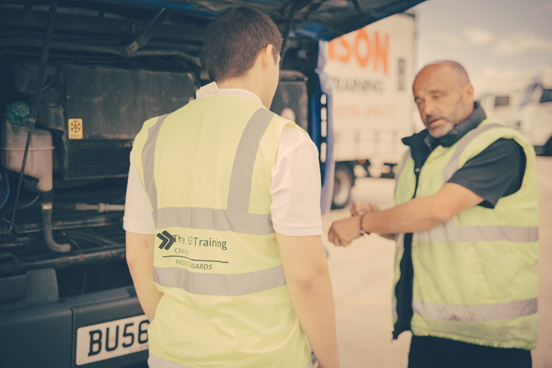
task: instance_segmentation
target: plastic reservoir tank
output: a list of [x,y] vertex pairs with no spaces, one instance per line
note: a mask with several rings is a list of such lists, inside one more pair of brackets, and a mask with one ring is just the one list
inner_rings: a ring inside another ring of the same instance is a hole
[[[0,144],[1,150],[1,164],[6,168],[20,173],[22,164],[28,132],[28,128],[25,125],[29,118],[29,107],[23,102],[16,102],[6,107],[6,117],[3,124]],[[46,130],[37,128],[32,133],[31,140],[24,173],[39,180],[37,188],[44,192],[53,190],[53,146],[51,133]]]

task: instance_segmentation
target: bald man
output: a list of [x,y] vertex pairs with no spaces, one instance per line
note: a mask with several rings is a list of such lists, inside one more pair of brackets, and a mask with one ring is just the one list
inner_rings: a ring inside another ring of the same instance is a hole
[[376,233],[396,241],[395,271],[393,293],[394,339],[409,329],[413,334],[409,356],[409,368],[454,367],[502,367],[523,368],[532,366],[530,350],[536,347],[538,336],[537,300],[538,224],[539,219],[534,150],[521,134],[495,120],[488,119],[480,105],[474,101],[474,90],[465,69],[455,61],[441,61],[426,66],[418,73],[413,85],[414,99],[426,129],[402,140],[408,148],[401,160],[396,175],[395,208],[380,211],[377,205],[354,202],[350,218],[334,222],[329,233],[329,240],[339,246],[346,246],[365,233]]

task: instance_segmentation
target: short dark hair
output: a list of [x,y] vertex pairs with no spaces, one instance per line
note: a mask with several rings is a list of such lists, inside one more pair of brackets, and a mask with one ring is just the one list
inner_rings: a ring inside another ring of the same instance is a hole
[[209,25],[204,34],[204,40],[203,57],[205,66],[212,80],[220,81],[244,75],[248,70],[252,68],[259,52],[270,44],[273,44],[273,54],[276,62],[282,46],[282,37],[276,25],[269,16],[257,9],[246,7],[238,7],[226,10],[217,16]]

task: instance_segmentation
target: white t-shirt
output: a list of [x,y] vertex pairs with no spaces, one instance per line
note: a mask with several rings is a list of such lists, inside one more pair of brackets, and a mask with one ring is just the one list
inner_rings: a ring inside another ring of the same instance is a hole
[[[291,236],[299,236],[322,235],[322,226],[320,204],[321,183],[318,158],[318,150],[308,135],[296,129],[289,127],[285,127],[282,132],[276,160],[271,172],[272,180],[270,191],[272,201],[270,207],[270,212],[274,230],[281,234]],[[124,230],[140,234],[154,234],[156,229],[150,209],[147,194],[141,184],[131,151],[124,219]],[[261,102],[260,98],[252,92],[243,89],[217,88],[216,84],[212,83],[195,92],[197,98],[203,98],[213,95],[220,95],[246,98]]]

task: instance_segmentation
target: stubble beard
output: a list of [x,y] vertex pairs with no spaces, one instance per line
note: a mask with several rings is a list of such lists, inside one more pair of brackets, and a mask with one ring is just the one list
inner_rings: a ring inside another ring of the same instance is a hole
[[[442,114],[427,115],[425,124],[428,129],[430,135],[435,138],[441,138],[448,134],[452,129],[464,119],[465,113],[466,111],[462,97],[460,97],[456,104],[455,108],[452,114],[448,115]],[[441,118],[445,120],[445,124],[435,128],[433,130],[429,128],[429,122],[435,118]]]

